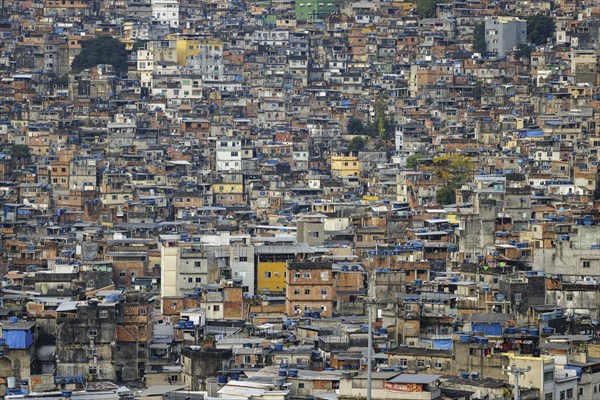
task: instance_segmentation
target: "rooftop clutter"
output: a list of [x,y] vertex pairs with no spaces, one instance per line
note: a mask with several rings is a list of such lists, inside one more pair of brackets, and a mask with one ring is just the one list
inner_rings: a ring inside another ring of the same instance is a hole
[[294,1],[204,0],[197,2],[169,0],[109,2],[37,0],[30,2],[4,1],[0,23],[0,276],[0,394],[8,399],[27,398],[358,400],[373,399],[593,399],[600,396],[600,356],[598,350],[600,251],[598,163],[598,6],[573,2],[399,1],[298,0]]

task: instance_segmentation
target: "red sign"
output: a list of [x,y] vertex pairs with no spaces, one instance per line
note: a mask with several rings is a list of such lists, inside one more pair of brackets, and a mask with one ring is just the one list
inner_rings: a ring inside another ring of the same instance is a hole
[[385,382],[384,385],[384,389],[387,390],[399,392],[421,392],[422,390],[422,386],[417,384],[405,384],[401,383]]

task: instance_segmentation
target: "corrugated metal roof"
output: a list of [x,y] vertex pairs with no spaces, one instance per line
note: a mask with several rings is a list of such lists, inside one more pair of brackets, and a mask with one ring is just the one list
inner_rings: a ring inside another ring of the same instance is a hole
[[395,383],[418,384],[430,384],[438,379],[443,375],[429,374],[400,374],[387,381]]

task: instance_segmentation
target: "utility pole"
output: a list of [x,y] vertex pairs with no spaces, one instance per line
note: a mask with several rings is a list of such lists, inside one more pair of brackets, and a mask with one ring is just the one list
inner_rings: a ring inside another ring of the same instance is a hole
[[373,328],[372,324],[373,314],[373,307],[376,302],[375,293],[374,291],[375,287],[375,274],[373,269],[370,276],[369,276],[367,297],[364,299],[367,303],[368,307],[368,338],[367,377],[367,400],[372,400],[372,358],[373,336]]
[[514,379],[513,400],[520,400],[519,381],[519,376],[523,375],[531,370],[531,367],[523,368],[518,367],[514,364],[510,365],[512,366],[502,368],[507,372],[508,375],[513,375]]
[[372,384],[372,347],[373,343],[372,336],[372,316],[373,302],[369,298],[368,309],[368,350],[367,365],[368,363],[367,370],[367,400],[371,400]]

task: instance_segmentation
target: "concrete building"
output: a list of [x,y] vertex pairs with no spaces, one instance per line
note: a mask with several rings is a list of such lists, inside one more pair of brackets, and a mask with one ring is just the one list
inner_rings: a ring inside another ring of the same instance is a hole
[[485,39],[487,51],[495,53],[500,56],[504,56],[516,46],[527,42],[527,21],[514,17],[486,17],[485,22]]
[[204,390],[206,387],[206,378],[217,376],[218,372],[229,369],[233,353],[231,349],[225,349],[203,348],[199,346],[184,347],[181,353],[181,361],[183,366],[182,373],[182,384],[191,389],[189,390]]
[[181,296],[185,293],[190,293],[197,287],[204,284],[213,282],[219,277],[219,270],[215,253],[216,248],[213,246],[204,246],[199,243],[188,243],[178,238],[166,238],[160,246],[161,252],[161,292],[164,297],[175,296]]
[[[372,397],[376,399],[387,400],[432,400],[440,398],[441,392],[439,385],[439,380],[442,375],[424,374],[404,374],[397,372],[374,372],[372,375]],[[366,387],[367,389],[367,375],[366,372],[350,378],[344,378],[340,379],[339,400],[359,400],[367,398]]]
[[219,138],[216,142],[216,172],[226,172],[241,171],[242,164],[241,161],[241,142],[239,139],[231,138]]
[[589,50],[580,49],[571,51],[571,71],[575,76],[575,84],[585,84],[592,85],[596,84],[597,53],[593,50]]
[[310,245],[323,245],[325,238],[325,220],[328,216],[321,214],[307,214],[298,219],[297,226],[297,243],[306,243]]
[[555,239],[553,247],[547,247],[535,248],[533,251],[533,270],[540,270],[553,275],[562,274],[577,275],[583,277],[595,277],[600,276],[600,249],[598,249],[598,239],[600,232],[600,225],[585,225],[585,220],[576,221],[576,225],[568,235],[561,235]]
[[[550,357],[510,356],[510,364],[520,368],[531,368],[519,378],[519,386],[522,388],[531,388],[539,391],[539,398],[544,399],[575,399],[577,396],[577,374],[572,370],[561,369],[561,370],[555,368],[554,360]],[[509,374],[509,383],[514,384],[514,376]]]
[[255,285],[257,294],[266,293],[278,293],[283,294],[286,290],[286,266],[288,261],[300,259],[314,254],[315,250],[306,244],[283,244],[268,244],[255,247],[256,271],[255,275],[256,279]]
[[317,261],[313,262],[305,261],[299,262],[288,262],[286,270],[286,304],[288,316],[298,316],[306,312],[311,312],[316,309],[323,317],[331,317],[334,309],[334,302],[336,295],[334,288],[334,282],[331,262],[323,261]]
[[156,21],[160,24],[168,26],[171,28],[179,28],[179,2],[176,0],[151,0],[152,8],[152,15],[155,21]]
[[117,301],[106,301],[100,302],[91,300],[86,304],[79,304],[72,302],[63,303],[57,310],[56,343],[56,356],[57,368],[56,375],[61,377],[74,376],[84,376],[87,381],[107,380],[112,381],[117,379],[116,368],[113,357],[113,352],[116,335]]

